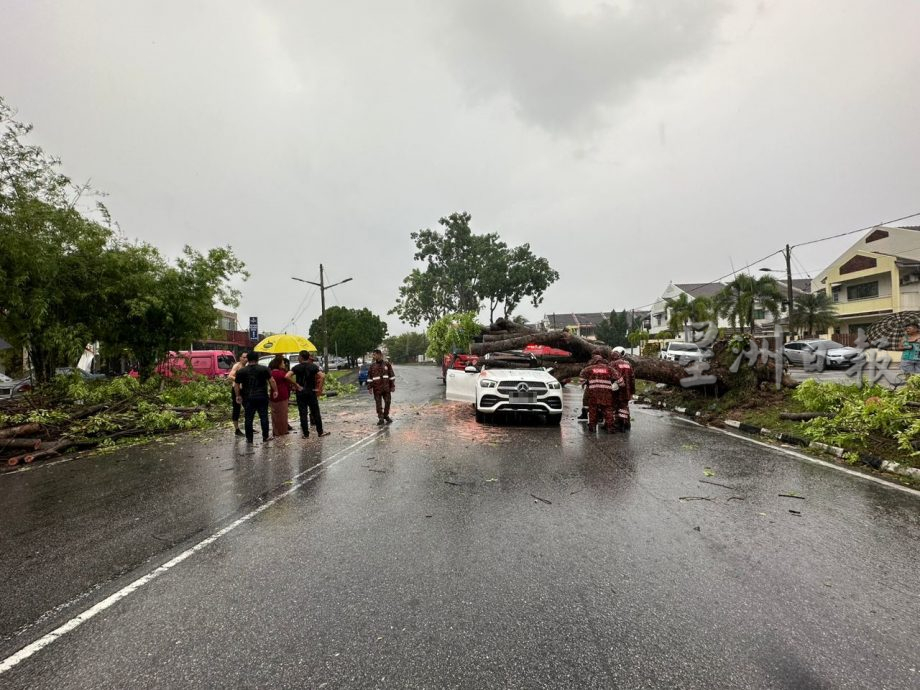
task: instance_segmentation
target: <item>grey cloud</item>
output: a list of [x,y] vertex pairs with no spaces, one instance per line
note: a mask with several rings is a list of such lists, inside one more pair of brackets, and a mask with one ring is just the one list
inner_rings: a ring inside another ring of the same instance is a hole
[[566,14],[554,0],[535,0],[528,2],[476,0],[458,3],[443,47],[450,66],[473,100],[509,98],[519,117],[548,131],[569,134],[592,129],[603,121],[604,110],[625,103],[643,81],[656,78],[711,47],[724,9],[721,3],[705,1],[642,0],[618,7],[601,3],[588,13]]

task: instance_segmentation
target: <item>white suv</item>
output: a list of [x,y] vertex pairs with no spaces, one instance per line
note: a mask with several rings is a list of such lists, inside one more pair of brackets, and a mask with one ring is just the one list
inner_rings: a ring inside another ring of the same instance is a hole
[[659,356],[660,359],[675,361],[682,365],[686,365],[694,361],[700,361],[708,359],[711,355],[711,351],[707,350],[701,350],[697,344],[679,341],[671,341],[660,351]]
[[514,412],[532,414],[545,414],[549,425],[559,425],[562,417],[562,386],[538,361],[533,355],[516,351],[487,354],[481,361],[479,368],[471,366],[462,371],[451,369],[446,373],[446,396],[448,400],[474,403],[476,422],[484,422],[498,412]]

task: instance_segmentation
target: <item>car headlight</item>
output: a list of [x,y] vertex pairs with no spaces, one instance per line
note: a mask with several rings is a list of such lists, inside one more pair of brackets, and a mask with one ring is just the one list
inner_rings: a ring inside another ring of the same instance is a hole
[[496,387],[497,383],[496,381],[487,379],[483,379],[479,382],[480,387],[487,388],[492,388]]
[[548,389],[554,389],[556,390],[561,389],[561,384],[558,382],[549,382],[547,385]]

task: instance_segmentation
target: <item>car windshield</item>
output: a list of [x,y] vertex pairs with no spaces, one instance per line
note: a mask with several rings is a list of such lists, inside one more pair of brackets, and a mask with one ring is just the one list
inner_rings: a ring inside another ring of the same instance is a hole
[[826,350],[831,349],[842,348],[843,345],[834,341],[828,340],[821,340],[810,343],[810,347],[814,349]]
[[688,343],[671,343],[668,349],[672,351],[698,351],[699,349],[696,344]]
[[520,352],[497,352],[488,354],[481,362],[482,367],[486,369],[504,368],[525,369],[542,369],[542,367],[537,359],[531,355]]

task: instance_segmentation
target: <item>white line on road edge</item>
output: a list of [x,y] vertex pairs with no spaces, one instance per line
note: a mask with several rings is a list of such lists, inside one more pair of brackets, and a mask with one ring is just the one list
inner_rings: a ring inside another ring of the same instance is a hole
[[292,485],[289,489],[192,546],[146,575],[142,576],[22,649],[0,662],[0,674],[6,672],[63,636],[131,594],[220,538],[238,527],[319,476],[321,470],[330,468],[348,457],[362,446],[367,444],[382,434],[383,429],[373,431],[370,435],[335,453],[327,459],[292,477],[289,481],[294,481],[308,474],[312,475]]
[[874,482],[883,486],[908,493],[916,497],[920,497],[920,491],[899,485],[887,480],[875,477],[847,468],[786,448],[762,442],[747,436],[697,422],[692,420],[679,417],[671,417],[674,419],[703,428],[712,430],[732,437],[741,440],[786,454],[804,460],[863,479]]

